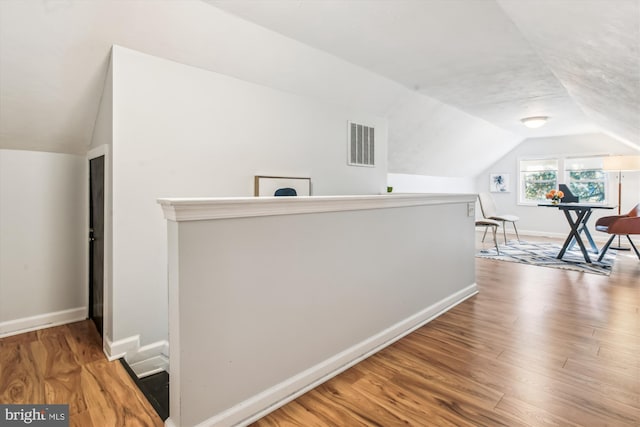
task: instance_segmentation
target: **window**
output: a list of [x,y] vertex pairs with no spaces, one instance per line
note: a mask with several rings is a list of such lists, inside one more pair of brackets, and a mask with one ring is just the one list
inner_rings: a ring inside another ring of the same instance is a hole
[[545,199],[545,194],[552,189],[557,189],[558,185],[558,159],[537,159],[533,160],[520,160],[520,203],[536,203]]
[[591,157],[565,157],[550,159],[524,159],[519,161],[519,203],[528,204],[535,204],[545,200],[546,193],[552,189],[557,189],[559,183],[566,183],[573,194],[578,197],[580,202],[607,203],[607,175],[603,168],[603,156]]
[[572,193],[577,196],[581,202],[602,203],[606,201],[606,174],[603,170],[603,164],[602,157],[587,157],[583,158],[567,158],[565,161],[565,175],[567,184]]

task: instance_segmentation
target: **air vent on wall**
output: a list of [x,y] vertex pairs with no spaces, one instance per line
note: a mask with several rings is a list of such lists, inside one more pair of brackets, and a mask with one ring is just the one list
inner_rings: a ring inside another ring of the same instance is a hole
[[349,121],[349,158],[348,165],[365,166],[371,167],[375,166],[375,131],[373,127],[371,127],[355,123]]

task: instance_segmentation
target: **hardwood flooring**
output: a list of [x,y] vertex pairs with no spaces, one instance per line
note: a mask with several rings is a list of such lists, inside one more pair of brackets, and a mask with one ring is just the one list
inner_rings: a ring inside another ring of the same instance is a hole
[[118,361],[109,362],[103,353],[101,340],[92,321],[85,321],[0,339],[0,403],[33,404],[69,404],[70,425],[81,427],[164,426],[162,421]]
[[478,258],[476,266],[479,294],[463,303],[394,344],[256,422],[253,427],[288,426],[605,426],[640,426],[640,263],[634,254],[620,252],[610,277]]
[[[477,260],[477,281],[480,293],[389,347],[254,423],[256,427],[287,426],[586,426],[640,426],[640,263],[633,254],[619,253],[611,277],[482,259]],[[0,339],[0,403],[70,403],[71,425],[84,427],[129,426],[162,426],[162,422],[118,362],[106,362],[98,335],[90,321]]]

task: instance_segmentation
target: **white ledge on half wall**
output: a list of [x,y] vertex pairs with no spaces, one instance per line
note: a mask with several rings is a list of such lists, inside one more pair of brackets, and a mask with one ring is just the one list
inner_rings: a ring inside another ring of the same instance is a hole
[[218,219],[313,213],[347,211],[429,205],[475,202],[477,196],[473,194],[392,194],[386,195],[315,196],[279,197],[235,197],[213,198],[162,198],[157,201],[162,207],[166,219],[172,221],[190,221]]

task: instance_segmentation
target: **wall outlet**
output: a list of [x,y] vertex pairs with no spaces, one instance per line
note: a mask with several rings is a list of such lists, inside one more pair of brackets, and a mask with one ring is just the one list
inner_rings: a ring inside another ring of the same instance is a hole
[[467,216],[470,217],[474,217],[475,215],[475,203],[469,202],[467,204]]

